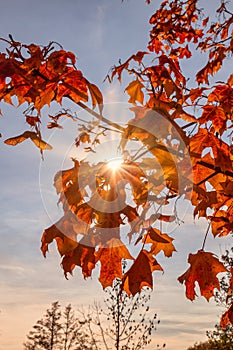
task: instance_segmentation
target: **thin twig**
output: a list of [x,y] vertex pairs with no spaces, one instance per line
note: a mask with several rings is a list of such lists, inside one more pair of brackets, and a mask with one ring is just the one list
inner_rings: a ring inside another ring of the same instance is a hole
[[82,108],[87,111],[87,112],[95,117],[101,121],[123,132],[125,131],[125,128],[116,123],[115,123],[104,117],[100,114],[91,109],[82,102],[80,100],[77,104]]

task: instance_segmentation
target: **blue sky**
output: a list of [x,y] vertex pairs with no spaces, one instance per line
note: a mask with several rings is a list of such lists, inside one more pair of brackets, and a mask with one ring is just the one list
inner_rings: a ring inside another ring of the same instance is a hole
[[[0,350],[11,350],[20,349],[26,334],[48,306],[57,299],[64,305],[71,302],[74,307],[91,304],[94,299],[103,300],[104,295],[95,272],[92,279],[84,281],[78,270],[69,281],[64,279],[55,247],[51,248],[47,260],[43,258],[40,252],[40,238],[44,228],[48,226],[63,213],[56,205],[57,198],[52,185],[52,177],[68,157],[67,151],[76,132],[72,123],[68,121],[64,132],[57,131],[50,137],[55,150],[45,154],[45,161],[41,162],[40,154],[35,147],[28,142],[13,148],[0,143],[1,153],[1,168],[2,200],[0,204],[1,222],[0,273],[1,277],[0,304]],[[0,25],[0,37],[6,37],[10,32],[16,40],[28,43],[46,44],[50,41],[57,41],[67,50],[74,52],[78,58],[78,66],[89,80],[97,84],[102,90],[109,105],[107,110],[117,121],[119,108],[125,110],[127,98],[123,93],[123,88],[117,82],[112,85],[102,83],[111,66],[118,63],[119,58],[123,60],[139,50],[145,50],[149,31],[148,19],[154,10],[155,1],[149,6],[142,0],[127,0],[122,3],[118,0],[98,0],[87,1],[77,0],[25,1],[10,0],[1,4]],[[201,298],[192,303],[184,298],[184,288],[177,282],[177,278],[187,267],[186,259],[189,252],[195,252],[200,246],[206,226],[202,221],[194,223],[191,214],[191,208],[185,204],[187,211],[184,218],[185,224],[173,231],[177,252],[171,260],[158,257],[165,270],[164,274],[155,273],[155,289],[152,295],[152,310],[158,313],[161,323],[155,335],[153,344],[166,342],[168,350],[181,350],[205,338],[205,330],[213,327],[220,312],[212,302],[208,303]],[[11,106],[1,105],[3,116],[0,121],[0,127],[4,138],[18,134],[26,128],[20,111]],[[228,240],[209,239],[208,248],[219,252],[230,246]],[[45,136],[49,139],[49,133],[45,131]],[[189,247],[183,242],[190,242]]]

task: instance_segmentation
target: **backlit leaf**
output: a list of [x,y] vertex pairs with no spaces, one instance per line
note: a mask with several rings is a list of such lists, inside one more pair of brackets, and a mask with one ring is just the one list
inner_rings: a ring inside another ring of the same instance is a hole
[[137,79],[133,81],[132,81],[125,90],[129,95],[130,96],[129,103],[131,103],[135,104],[136,102],[137,101],[142,104],[143,104],[144,97],[144,93],[142,92],[142,88],[144,88],[144,85]]
[[95,248],[91,246],[87,246],[83,244],[78,243],[78,244],[75,249],[73,249],[70,253],[65,255],[62,261],[62,265],[66,279],[68,273],[72,274],[72,272],[76,266],[77,266],[81,267],[84,278],[86,278],[90,277],[95,266]]
[[172,255],[176,250],[172,242],[174,239],[170,237],[166,234],[162,234],[161,231],[155,228],[150,228],[143,238],[143,242],[146,244],[152,244],[150,250],[151,254],[156,255],[161,251],[163,251],[165,256],[167,257],[171,257]]
[[143,287],[148,287],[153,289],[153,283],[152,272],[156,270],[164,271],[158,263],[156,259],[152,257],[152,255],[145,250],[142,250],[136,259],[131,267],[124,275],[122,281],[122,289],[129,295],[133,295],[133,296],[141,291]]
[[178,278],[179,283],[185,283],[186,289],[186,297],[191,300],[194,300],[196,296],[195,287],[195,282],[197,282],[199,286],[202,297],[203,295],[208,301],[214,294],[214,289],[220,289],[219,279],[215,276],[219,273],[227,271],[225,267],[212,253],[200,250],[195,254],[189,254],[188,260],[190,267],[185,273]]
[[100,277],[99,278],[101,284],[104,289],[109,286],[111,286],[115,278],[122,278],[122,259],[129,259],[133,260],[133,258],[124,244],[118,239],[114,238],[107,242],[106,247],[101,248],[97,251],[96,256],[96,261],[100,261],[101,263]]
[[233,303],[232,303],[229,309],[223,314],[221,318],[220,325],[223,329],[227,329],[225,328],[229,325],[233,326]]
[[94,109],[96,105],[98,105],[100,112],[101,113],[102,113],[103,107],[103,98],[102,94],[99,89],[96,85],[91,83],[86,80],[87,84],[87,86],[91,95],[92,101],[92,105]]

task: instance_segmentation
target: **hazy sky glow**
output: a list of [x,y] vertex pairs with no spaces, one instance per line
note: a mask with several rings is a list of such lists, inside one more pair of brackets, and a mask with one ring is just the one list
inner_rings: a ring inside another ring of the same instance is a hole
[[[56,206],[57,196],[53,187],[53,175],[62,167],[71,166],[69,158],[73,155],[72,142],[77,133],[75,124],[68,120],[65,124],[65,131],[59,130],[52,134],[45,130],[43,135],[46,140],[50,140],[54,147],[53,151],[46,153],[43,163],[37,149],[27,141],[15,148],[7,146],[1,142],[1,169],[2,199],[0,203],[1,221],[0,240],[0,285],[0,350],[12,350],[21,349],[25,336],[37,319],[41,317],[45,310],[53,301],[58,300],[64,306],[70,302],[75,308],[92,303],[94,299],[103,300],[104,294],[97,280],[97,272],[93,273],[94,278],[84,281],[78,269],[68,281],[64,278],[62,270],[59,265],[60,259],[54,246],[50,248],[50,252],[46,261],[39,250],[42,231],[62,215],[62,210]],[[120,122],[133,117],[128,113],[127,96],[122,95],[124,88],[117,84],[102,83],[110,67],[140,50],[146,50],[149,28],[148,19],[155,9],[156,0],[149,6],[142,0],[99,0],[86,1],[80,0],[39,0],[9,0],[1,3],[0,26],[0,37],[7,37],[10,32],[16,40],[25,43],[34,43],[44,45],[53,40],[58,42],[67,50],[74,52],[78,58],[77,65],[91,82],[96,83],[102,90],[108,105],[105,110],[107,117]],[[205,340],[205,331],[216,323],[221,312],[211,300],[208,304],[202,297],[192,303],[185,299],[183,287],[177,282],[177,278],[188,266],[186,262],[188,253],[197,251],[200,247],[207,224],[200,220],[193,223],[190,206],[183,202],[179,212],[185,209],[184,224],[174,230],[172,234],[175,238],[176,253],[172,259],[165,259],[162,254],[157,257],[164,269],[164,273],[155,273],[154,281],[155,287],[152,296],[152,311],[157,313],[161,322],[154,337],[153,345],[167,343],[167,350],[182,350],[195,342]],[[20,111],[11,106],[1,105],[3,116],[0,121],[0,127],[4,139],[18,134],[27,128]],[[207,247],[210,251],[223,252],[229,247],[230,240],[213,239],[209,238]],[[0,49],[5,46],[0,41]],[[59,110],[52,106],[54,112]]]

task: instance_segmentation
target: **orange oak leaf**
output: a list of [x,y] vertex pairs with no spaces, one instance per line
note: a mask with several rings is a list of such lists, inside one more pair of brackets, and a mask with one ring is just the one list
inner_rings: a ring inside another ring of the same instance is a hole
[[122,259],[129,259],[133,260],[134,259],[130,254],[128,250],[121,240],[116,238],[112,238],[111,240],[106,243],[106,247],[100,248],[96,253],[96,261],[100,261],[101,263],[100,275],[99,280],[104,290],[107,286],[111,286],[115,278],[122,278]]
[[230,150],[229,145],[222,140],[219,139],[214,133],[203,128],[199,128],[198,132],[190,138],[190,149],[191,153],[195,154],[195,161],[202,156],[202,152],[207,148],[212,148],[213,153],[215,160],[215,166],[220,167],[223,171],[228,170],[232,170],[232,163],[229,152]]
[[189,254],[188,262],[191,266],[185,273],[178,278],[178,281],[181,283],[185,282],[186,290],[186,297],[192,301],[196,298],[195,287],[195,282],[197,282],[200,288],[201,295],[205,297],[208,301],[214,294],[214,288],[220,289],[219,279],[215,276],[219,273],[227,271],[225,267],[212,253],[208,252],[204,252],[203,250],[199,250],[196,254]]
[[161,231],[155,228],[150,228],[144,236],[143,241],[146,244],[152,244],[151,246],[150,253],[154,255],[156,255],[161,251],[163,251],[165,256],[167,257],[171,257],[174,251],[176,251],[176,250],[172,242],[174,239],[170,237],[166,234],[162,234]]
[[88,228],[87,224],[80,220],[69,210],[60,220],[45,230],[42,236],[41,240],[42,244],[40,249],[45,257],[48,250],[48,246],[55,238],[58,250],[61,256],[74,249],[77,245],[77,236],[80,232],[80,234],[85,234]]
[[140,104],[143,104],[144,97],[144,93],[142,92],[142,88],[144,88],[144,85],[137,79],[133,81],[132,81],[125,90],[128,94],[130,97],[128,101],[130,103],[131,103],[135,104],[137,100]]
[[[54,185],[58,194],[60,194],[59,203],[62,202],[64,210],[70,209],[77,214],[79,209],[81,214],[84,209],[80,206],[83,202],[83,197],[86,195],[85,188],[89,181],[88,172],[89,166],[80,174],[80,164],[77,160],[73,159],[74,163],[74,167],[66,170],[57,172],[54,178]],[[82,186],[80,188],[79,186],[81,182]]]
[[72,168],[65,170],[59,171],[55,174],[54,179],[54,184],[53,184],[56,189],[57,194],[61,193],[65,191],[69,188],[70,185],[75,183],[77,181],[78,177],[78,173],[80,164],[77,160],[73,159],[74,165]]
[[[198,162],[193,166],[193,183],[203,188],[204,189],[206,189],[206,181],[205,181],[209,176],[214,174],[214,170],[206,168]],[[203,161],[214,166],[215,163],[213,158],[211,157],[210,153],[207,153],[201,158],[202,160]]]
[[220,107],[212,105],[207,105],[203,107],[203,112],[202,116],[197,120],[201,123],[199,124],[207,123],[208,121],[212,121],[212,124],[215,130],[221,135],[226,127],[227,117],[222,107]]
[[[132,123],[128,125],[125,131],[124,138],[127,139],[137,139],[141,141],[149,148],[152,155],[155,156],[158,162],[163,170],[164,174],[164,178],[167,182],[167,185],[174,190],[178,190],[179,182],[177,168],[174,157],[167,149],[167,148],[163,142],[157,142],[157,138],[153,135],[159,134],[161,132],[158,127],[158,123],[156,121],[153,125],[151,122],[152,118],[150,113],[147,113],[145,116],[137,120],[132,120]],[[156,115],[157,112],[152,111],[152,117]],[[163,133],[165,128],[162,126]]]
[[75,249],[74,249],[64,256],[62,263],[61,262],[64,272],[66,279],[67,277],[68,272],[72,275],[73,269],[77,266],[81,267],[84,278],[90,277],[93,269],[94,269],[95,265],[95,248],[93,247],[78,243],[78,244]]
[[181,58],[181,59],[185,57],[188,58],[190,58],[192,55],[191,50],[190,52],[189,48],[187,44],[184,48],[180,48],[179,51],[179,58]]
[[146,250],[142,250],[130,268],[124,275],[122,279],[122,289],[129,295],[135,295],[141,291],[143,287],[148,287],[153,289],[153,283],[152,272],[156,270],[164,271],[158,263],[156,259]]
[[35,109],[36,109],[39,111],[47,104],[49,107],[55,96],[55,90],[57,86],[57,83],[47,83],[46,86],[35,99],[34,104]]
[[219,237],[226,236],[230,231],[231,233],[233,229],[232,218],[233,220],[232,216],[228,216],[227,212],[223,210],[217,210],[217,211],[213,217],[210,217],[211,221],[212,233],[215,237],[216,236],[218,235]]
[[94,211],[92,207],[87,203],[84,203],[78,206],[76,211],[75,212],[76,216],[84,222],[90,225],[92,222],[93,217],[94,219]]
[[198,84],[204,83],[208,85],[209,85],[209,78],[210,74],[212,76],[218,72],[221,68],[223,63],[223,61],[226,57],[226,51],[224,46],[218,46],[214,51],[210,51],[209,55],[209,59],[207,63],[204,68],[201,69],[196,75],[196,80]]

